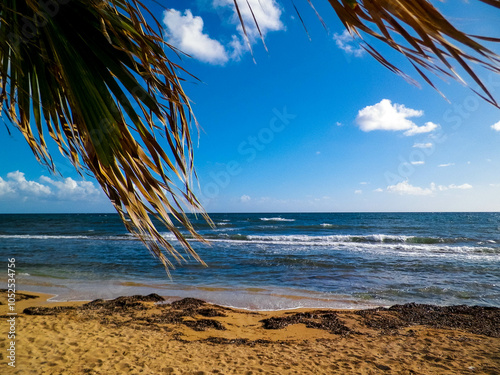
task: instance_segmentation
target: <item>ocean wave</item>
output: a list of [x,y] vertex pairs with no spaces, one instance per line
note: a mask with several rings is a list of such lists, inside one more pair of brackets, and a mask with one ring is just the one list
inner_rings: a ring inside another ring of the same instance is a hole
[[252,229],[259,228],[266,229],[270,228],[289,229],[300,231],[300,230],[310,232],[326,233],[330,230],[357,230],[370,229],[374,227],[368,227],[355,225],[333,224],[329,223],[315,224],[302,224],[298,223],[284,226],[278,222],[275,222],[276,226],[269,225],[267,221],[264,225],[252,227]]
[[338,226],[333,224],[327,223],[324,223],[320,224],[321,227],[334,228]]
[[328,235],[322,236],[300,235],[243,235],[239,234],[235,235],[230,235],[223,233],[215,236],[207,235],[207,238],[215,240],[220,239],[230,239],[250,241],[285,243],[317,243],[324,244],[336,242],[374,243],[399,243],[422,244],[454,243],[462,241],[463,239],[409,236],[401,235],[400,236],[380,234],[364,235]]
[[95,238],[95,236],[75,235],[24,235],[18,234],[20,235],[0,235],[0,238],[7,239],[60,239],[84,239]]
[[375,235],[363,236],[338,235],[324,236],[291,235],[273,236],[266,236],[235,234],[224,234],[226,233],[213,236],[206,236],[210,241],[215,242],[240,243],[271,245],[302,246],[310,247],[313,246],[325,246],[330,248],[347,249],[358,251],[372,251],[376,252],[387,251],[392,251],[409,255],[427,254],[430,256],[434,256],[454,254],[474,254],[488,256],[500,254],[500,248],[496,248],[484,246],[462,246],[454,245],[451,240],[447,242],[443,239],[406,236]]
[[[270,244],[299,245],[323,245],[327,246],[332,245],[349,243],[353,244],[408,245],[457,245],[470,244],[477,249],[484,249],[483,252],[500,253],[500,248],[496,241],[492,240],[484,240],[480,241],[463,237],[457,238],[424,237],[401,235],[374,234],[366,235],[308,235],[304,234],[288,235],[248,234],[234,233],[239,228],[226,228],[221,231],[213,231],[212,234],[203,234],[205,238],[213,242],[222,241],[233,241]],[[104,235],[69,235],[59,234],[55,235],[43,234],[1,234],[0,239],[41,240],[63,240],[122,241],[124,240],[135,241],[136,237],[133,234],[127,233],[108,236]],[[165,232],[160,234],[168,241],[176,241],[177,239],[173,233]],[[191,235],[186,233],[185,236],[188,240],[193,239]],[[229,234],[228,231],[234,231]]]
[[293,222],[296,220],[294,219],[289,219],[278,217],[274,217],[270,218],[260,218],[261,221],[274,221],[289,222]]
[[14,235],[0,235],[0,239],[21,239],[32,240],[30,239],[39,240],[59,240],[63,239],[70,240],[82,240],[80,239],[87,240],[89,239],[94,240],[119,240],[134,239],[133,235],[128,236],[128,234],[111,236],[84,235],[32,235],[16,234]]

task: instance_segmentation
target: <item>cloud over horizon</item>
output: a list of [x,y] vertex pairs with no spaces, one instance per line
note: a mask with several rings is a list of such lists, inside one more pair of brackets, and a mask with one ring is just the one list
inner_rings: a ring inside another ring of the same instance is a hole
[[388,186],[386,189],[389,193],[396,193],[402,195],[432,195],[435,189],[432,189],[432,183],[430,188],[424,188],[416,186],[411,185],[408,181],[404,181],[397,184]]
[[7,173],[7,180],[5,180],[0,177],[0,196],[11,195],[20,195],[40,197],[49,197],[52,193],[51,189],[45,185],[39,183],[34,181],[29,181],[25,179],[25,174],[19,171]]
[[431,132],[439,127],[438,125],[431,122],[426,122],[424,126],[419,126],[409,119],[413,117],[421,117],[425,113],[421,110],[417,110],[409,108],[401,104],[392,103],[389,99],[382,99],[379,103],[364,108],[359,111],[355,121],[363,132],[368,132],[376,130],[395,131],[405,131],[403,134],[407,136]]
[[388,186],[385,190],[390,193],[395,193],[401,195],[409,195],[426,196],[433,195],[436,191],[459,190],[468,190],[473,188],[473,186],[467,183],[461,185],[451,184],[446,186],[444,185],[436,185],[433,181],[428,188],[425,188],[411,185],[408,180],[396,184]]
[[37,200],[82,201],[80,200],[92,201],[106,198],[104,194],[100,189],[96,188],[92,182],[88,181],[76,181],[69,177],[62,180],[57,180],[44,176],[40,177],[39,182],[31,180],[26,180],[25,173],[18,171],[7,173],[6,179],[0,178],[0,199],[4,198],[9,199],[18,199],[22,201]]
[[251,199],[252,198],[248,195],[243,195],[240,197],[240,201],[243,203],[249,202]]

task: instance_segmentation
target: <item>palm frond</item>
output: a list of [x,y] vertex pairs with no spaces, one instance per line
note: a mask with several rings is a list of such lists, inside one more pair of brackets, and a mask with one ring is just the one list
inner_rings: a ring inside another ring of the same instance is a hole
[[0,103],[4,115],[20,130],[37,158],[51,169],[55,169],[46,141],[49,136],[79,171],[93,174],[129,230],[140,238],[167,268],[174,266],[169,256],[177,260],[183,259],[182,254],[162,236],[153,223],[152,218],[160,220],[190,255],[201,261],[184,235],[176,226],[179,222],[194,239],[202,240],[184,212],[185,205],[201,213],[209,220],[192,190],[193,156],[190,133],[191,124],[196,123],[177,73],[181,68],[170,61],[165,52],[171,47],[165,44],[162,37],[145,21],[143,4],[135,0],[120,0],[98,1],[79,0],[52,2],[48,8],[42,2],[31,0],[4,0],[0,5],[0,78],[1,82]]
[[[455,27],[427,0],[328,0],[339,18],[349,32],[353,35],[361,37],[361,31],[385,43],[406,57],[425,81],[436,88],[429,77],[424,72],[429,71],[439,76],[452,77],[462,82],[466,83],[452,63],[457,63],[465,72],[480,88],[482,92],[474,91],[481,97],[496,107],[500,106],[484,83],[474,71],[471,65],[476,64],[497,74],[500,73],[500,56],[477,41],[486,40],[492,42],[500,42],[498,38],[467,35]],[[399,74],[403,73],[393,65],[368,44],[367,51],[381,63]],[[500,0],[479,0],[494,7],[500,7]],[[465,52],[464,47],[472,52]]]
[[[420,76],[430,85],[439,92],[427,73],[431,72],[443,78],[450,77],[466,84],[453,63],[457,63],[462,69],[479,87],[481,92],[474,90],[478,95],[496,107],[500,106],[489,90],[472,68],[473,65],[478,65],[496,74],[500,74],[500,56],[483,45],[479,41],[500,42],[500,38],[485,36],[468,35],[455,27],[427,0],[328,0],[339,19],[352,36],[362,39],[362,47],[380,63],[393,72],[399,74],[412,83],[418,84],[386,58],[363,38],[364,33],[385,43],[407,58]],[[478,0],[493,7],[500,8],[500,0]],[[312,0],[307,0],[322,24],[326,27],[325,23],[312,4]],[[301,22],[306,27],[293,0],[292,4]],[[463,51],[463,47],[467,47],[470,52]],[[236,8],[239,0],[234,0]]]

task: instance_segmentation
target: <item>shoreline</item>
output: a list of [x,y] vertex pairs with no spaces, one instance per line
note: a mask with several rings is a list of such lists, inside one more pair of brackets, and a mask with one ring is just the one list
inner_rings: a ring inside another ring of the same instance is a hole
[[[496,374],[500,360],[500,309],[483,307],[445,307],[411,304],[367,310],[321,309],[306,308],[276,311],[250,311],[214,305],[192,298],[186,298],[170,303],[163,303],[163,298],[157,295],[120,297],[116,299],[72,302],[50,302],[48,294],[17,291],[17,337],[16,368],[11,373],[57,374],[61,373],[84,374],[148,373],[189,374],[418,374]],[[6,293],[2,290],[0,312],[4,320],[7,307],[5,301]],[[3,352],[6,348],[6,340],[0,340]],[[3,357],[0,368],[7,367]]]
[[385,300],[365,299],[343,294],[332,294],[304,289],[285,287],[280,288],[266,287],[252,287],[238,286],[234,287],[224,286],[208,287],[199,285],[167,284],[161,284],[115,280],[106,280],[102,282],[92,281],[84,285],[80,283],[70,284],[66,287],[56,284],[50,284],[54,281],[49,279],[39,283],[28,282],[20,277],[18,284],[26,291],[34,291],[53,295],[50,299],[54,302],[83,301],[90,301],[94,299],[111,299],[121,296],[155,293],[164,296],[168,296],[168,300],[180,299],[188,297],[202,299],[208,302],[233,308],[254,311],[276,311],[303,308],[359,309],[391,305],[397,303]]

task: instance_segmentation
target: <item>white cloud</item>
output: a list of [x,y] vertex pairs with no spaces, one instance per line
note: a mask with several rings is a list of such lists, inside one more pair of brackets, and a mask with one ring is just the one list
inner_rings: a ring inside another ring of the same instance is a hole
[[366,185],[369,183],[364,181],[359,183],[361,184],[359,185]]
[[232,39],[229,43],[228,46],[228,50],[230,50],[230,57],[232,60],[239,61],[244,52],[246,52],[248,49],[247,45],[236,35],[232,35]]
[[[251,42],[260,37],[259,33],[253,17],[254,16],[264,37],[270,31],[284,30],[284,26],[280,19],[282,12],[280,8],[275,0],[248,0],[248,4],[239,0],[238,4],[242,19],[243,19],[248,36]],[[233,12],[232,20],[237,26],[241,34],[243,32],[235,5],[234,4],[234,0],[214,0],[213,4],[215,8],[230,8]]]
[[452,189],[465,190],[471,189],[473,188],[472,185],[468,184],[469,183],[465,183],[461,185],[459,185],[451,184],[447,186],[439,185],[438,188],[439,191],[444,191]]
[[458,186],[453,184],[448,186],[451,189],[463,189],[463,190],[467,189],[471,189],[474,187],[466,182],[465,184],[459,185]]
[[438,125],[434,123],[430,122],[426,122],[424,126],[414,126],[405,132],[404,135],[408,136],[412,136],[418,134],[426,133],[431,132],[438,128]]
[[417,117],[421,117],[424,111],[411,109],[399,104],[392,104],[389,99],[384,99],[374,105],[366,107],[359,111],[355,121],[363,131],[368,132],[376,130],[397,131],[407,130],[403,135],[410,136],[430,132],[436,129],[438,125],[428,121],[424,126],[418,126],[408,118]]
[[8,182],[4,180],[0,177],[0,196],[9,194],[14,193],[14,190],[13,190]]
[[240,201],[243,203],[249,202],[251,199],[251,197],[247,195],[243,195],[240,197]]
[[412,161],[411,164],[414,165],[422,165],[426,163],[423,161]]
[[383,189],[379,188],[378,188],[373,191],[375,192],[383,192]]
[[34,181],[29,181],[25,179],[25,173],[18,171],[7,173],[8,182],[10,189],[15,192],[22,193],[27,195],[42,196],[47,196],[51,194],[51,188]]
[[362,194],[362,190],[355,190],[354,193],[357,194]]
[[496,131],[500,131],[500,121],[496,123],[492,125],[491,124],[491,128],[495,130]]
[[431,143],[416,143],[411,147],[416,148],[420,148],[425,149],[434,147],[433,146],[433,144]]
[[455,165],[455,163],[444,163],[446,164],[441,164],[437,166],[439,167],[447,167]]
[[366,52],[356,41],[346,29],[340,34],[335,33],[333,37],[338,48],[339,48],[349,55],[352,55],[356,57],[362,57]]
[[366,132],[377,130],[386,130],[397,131],[410,129],[415,124],[406,118],[411,117],[419,117],[423,115],[423,112],[407,108],[403,105],[395,104],[393,105],[389,99],[383,99],[382,101],[374,105],[366,107],[359,111],[356,120],[361,129]]
[[97,189],[92,182],[88,181],[76,181],[69,177],[61,181],[54,180],[45,176],[40,177],[40,181],[47,183],[55,187],[57,189],[54,193],[57,198],[63,200],[74,200],[87,199],[90,197],[95,196],[95,197],[101,194],[100,190]]
[[436,184],[432,182],[428,188],[424,188],[416,186],[411,185],[408,181],[404,181],[397,184],[388,186],[386,190],[391,193],[396,193],[402,195],[413,195],[426,196],[434,194],[436,191],[457,190],[464,190],[473,189],[472,185],[465,183],[461,185],[451,184],[447,186],[441,185],[436,186]]
[[178,48],[182,51],[202,61],[214,64],[223,64],[227,62],[229,58],[224,47],[219,41],[211,39],[207,34],[203,33],[204,22],[202,18],[198,16],[193,16],[191,10],[187,9],[184,14],[174,9],[169,9],[164,12],[164,17],[163,21],[166,27],[167,42]]
[[[229,41],[223,44],[218,40],[211,38],[204,30],[204,20],[199,16],[194,16],[189,8],[183,12],[173,9],[165,10],[163,22],[166,28],[167,42],[184,52],[201,61],[209,63],[222,65],[231,60],[239,60],[242,55],[249,50],[248,43],[252,44],[261,38],[259,28],[263,38],[271,31],[285,30],[285,28],[281,20],[282,11],[275,0],[250,0],[243,2],[238,2],[240,12],[245,25],[247,41],[233,0],[212,0],[212,10],[231,12],[230,23],[235,33],[231,36]],[[254,15],[258,24],[259,30],[254,22]]]
[[[236,26],[237,34],[233,34],[227,48],[230,52],[230,58],[238,61],[242,54],[248,51],[248,43],[253,44],[261,38],[260,32],[263,38],[271,31],[277,31],[286,29],[281,20],[282,11],[275,0],[250,0],[243,2],[238,2],[239,10],[245,25],[246,34],[248,38],[247,41],[233,0],[213,0],[213,5],[215,9],[224,10],[230,10],[232,13],[232,24]],[[254,16],[258,24],[259,28],[255,25]]]
[[418,195],[423,196],[432,195],[435,187],[432,183],[430,188],[424,188],[410,185],[408,181],[404,181],[397,184],[388,186],[386,190],[391,193],[396,193],[402,195]]
[[11,199],[20,199],[24,201],[31,199],[56,200],[70,201],[90,200],[98,198],[104,198],[104,194],[100,190],[96,188],[92,182],[86,181],[76,181],[71,178],[67,178],[61,181],[54,180],[44,176],[40,177],[39,182],[27,180],[24,173],[19,171],[7,173],[7,179],[5,180],[0,177],[0,197]]

